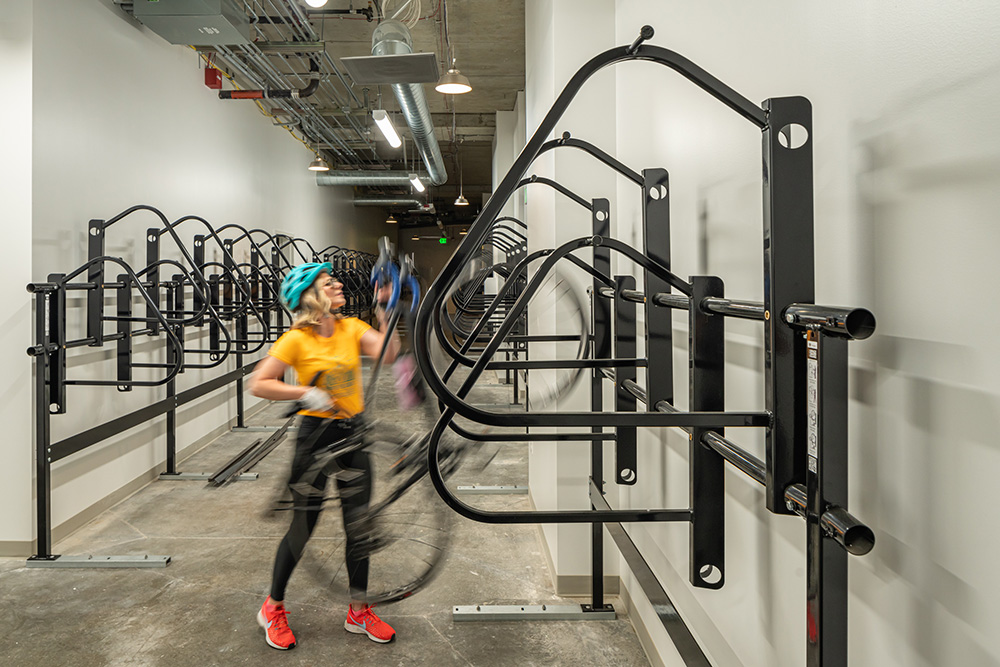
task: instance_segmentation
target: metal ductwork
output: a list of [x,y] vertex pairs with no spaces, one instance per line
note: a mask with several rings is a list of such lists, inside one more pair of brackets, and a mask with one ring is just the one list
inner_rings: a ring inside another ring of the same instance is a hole
[[354,206],[400,207],[404,206],[414,208],[420,207],[425,203],[421,200],[413,197],[356,197],[353,201]]
[[[421,84],[398,83],[391,86],[418,150],[427,168],[431,184],[440,185],[447,181],[447,173],[439,145],[434,134],[434,127]],[[411,36],[408,28],[401,21],[387,20],[379,24],[373,32],[372,43],[372,54],[376,56],[413,53]]]
[[[317,172],[317,185],[336,186],[340,185],[355,186],[405,186],[410,185],[410,172],[370,170],[366,171],[341,171]],[[418,174],[419,180],[426,185],[432,181],[427,174]]]

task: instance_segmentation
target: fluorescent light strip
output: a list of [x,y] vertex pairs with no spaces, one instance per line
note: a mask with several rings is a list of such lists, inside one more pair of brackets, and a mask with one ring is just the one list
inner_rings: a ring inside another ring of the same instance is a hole
[[402,142],[391,121],[387,114],[384,110],[372,110],[372,117],[390,145],[394,148],[400,147]]
[[418,174],[409,174],[409,178],[410,182],[414,189],[418,192],[424,192],[425,188],[423,184],[420,180]]

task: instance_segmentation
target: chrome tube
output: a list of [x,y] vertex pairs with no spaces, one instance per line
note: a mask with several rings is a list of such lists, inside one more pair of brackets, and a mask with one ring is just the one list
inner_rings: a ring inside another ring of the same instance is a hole
[[806,327],[818,327],[828,334],[859,340],[870,337],[875,330],[876,324],[874,315],[865,308],[850,308],[794,303],[786,308],[783,315],[784,321],[791,325]]
[[700,303],[704,311],[745,319],[758,320],[763,321],[765,318],[765,310],[762,302],[740,301],[716,297],[707,297]]
[[[844,509],[837,506],[831,506],[825,510],[820,518],[820,525],[826,535],[833,539],[852,555],[865,555],[873,549],[875,542],[875,537],[873,531]],[[785,489],[785,498],[788,508],[803,517],[807,516],[808,498],[806,487],[801,484],[793,484]]]
[[653,294],[652,301],[655,305],[683,310],[688,310],[690,305],[690,300],[686,295],[660,292]]

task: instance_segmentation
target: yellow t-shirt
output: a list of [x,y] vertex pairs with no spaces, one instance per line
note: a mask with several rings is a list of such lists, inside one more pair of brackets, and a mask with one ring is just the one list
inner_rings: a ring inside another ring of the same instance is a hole
[[[317,373],[323,372],[314,385],[330,393],[337,408],[334,418],[349,418],[361,412],[364,407],[360,359],[360,338],[372,327],[356,318],[344,318],[335,321],[334,334],[327,338],[318,335],[312,327],[292,329],[284,333],[271,347],[268,354],[294,368],[297,374],[297,383],[301,386],[309,385]],[[303,410],[298,414],[329,418],[330,414],[326,413]]]

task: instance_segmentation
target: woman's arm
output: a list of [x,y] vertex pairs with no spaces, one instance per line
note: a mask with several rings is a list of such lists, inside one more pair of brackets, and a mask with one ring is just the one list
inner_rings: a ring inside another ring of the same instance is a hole
[[[386,336],[384,332],[387,328],[387,318],[385,312],[380,309],[377,313],[379,324],[379,329],[371,328],[363,334],[360,340],[361,353],[371,358],[376,358],[381,351]],[[385,350],[383,362],[392,363],[396,358],[401,346],[398,334],[394,331]]]
[[311,387],[290,385],[282,380],[288,365],[276,358],[268,355],[257,364],[249,382],[249,390],[253,396],[271,400],[299,400],[309,391]]

